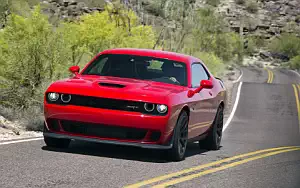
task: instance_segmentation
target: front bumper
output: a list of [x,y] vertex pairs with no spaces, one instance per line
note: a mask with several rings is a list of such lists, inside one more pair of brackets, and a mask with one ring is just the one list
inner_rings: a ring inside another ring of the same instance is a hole
[[[170,123],[169,119],[169,115],[163,116],[156,116],[146,115],[135,112],[128,112],[116,110],[100,109],[70,105],[66,106],[51,104],[46,103],[44,112],[45,118],[45,126],[46,130],[45,135],[49,135],[57,137],[62,137],[80,140],[86,140],[104,143],[107,143],[136,146],[146,148],[158,148],[173,147],[169,145],[172,138],[173,123]],[[55,130],[50,120],[54,120],[58,122],[57,128]],[[105,132],[111,132],[120,137],[114,137],[110,133],[107,138]],[[153,139],[153,133],[159,133],[159,139]],[[124,137],[123,129],[129,137]],[[86,123],[88,126],[84,127]],[[88,133],[89,134],[83,134],[81,133]],[[79,123],[79,125],[75,124]]]
[[142,148],[153,149],[160,149],[162,150],[171,149],[173,145],[173,136],[169,143],[166,145],[148,144],[141,143],[127,142],[122,142],[114,140],[104,140],[96,138],[88,138],[80,136],[74,136],[63,134],[59,134],[47,132],[45,132],[42,134],[46,137],[48,137],[60,139],[68,139],[81,141],[85,141],[97,143],[111,144],[116,145],[130,146]]

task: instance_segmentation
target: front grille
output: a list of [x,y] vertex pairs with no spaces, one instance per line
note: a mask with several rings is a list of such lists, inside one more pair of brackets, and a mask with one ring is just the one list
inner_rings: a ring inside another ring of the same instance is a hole
[[98,108],[115,110],[119,110],[136,112],[147,113],[144,109],[143,105],[145,104],[142,102],[125,100],[106,98],[88,96],[76,95],[71,95],[71,99],[69,103],[64,103],[60,100],[54,101],[50,101],[47,96],[46,101],[51,104],[68,105],[83,106],[87,107]]
[[131,140],[142,140],[145,136],[147,132],[147,130],[134,128],[130,128],[117,126],[114,126],[99,124],[80,122],[61,120],[61,125],[64,131],[75,134],[79,134],[87,136],[92,136],[106,138],[126,139]]
[[[163,113],[160,113],[156,110],[149,112],[145,110],[144,106],[145,102],[135,101],[116,99],[111,98],[107,98],[88,96],[70,94],[71,98],[69,102],[64,103],[60,98],[56,101],[51,101],[46,97],[46,99],[47,103],[51,104],[64,105],[71,105],[88,107],[95,108],[100,108],[104,109],[117,110],[135,112],[139,112],[145,114],[149,114],[157,116],[163,116],[167,115],[167,112],[162,114]],[[64,96],[70,95],[68,94],[64,94]],[[58,94],[61,96],[62,92]],[[46,92],[46,96],[49,94],[47,93]]]
[[110,109],[115,110],[122,110],[129,111],[142,112],[143,110],[143,103],[140,102],[123,100],[106,98],[94,97],[88,96],[72,95],[72,99],[69,104],[79,106],[84,106],[96,108]]

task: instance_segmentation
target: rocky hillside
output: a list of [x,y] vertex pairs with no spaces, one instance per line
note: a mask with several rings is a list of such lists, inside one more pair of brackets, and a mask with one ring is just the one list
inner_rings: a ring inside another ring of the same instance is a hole
[[[217,6],[217,10],[228,22],[231,29],[239,33],[241,28],[245,35],[253,35],[261,37],[265,39],[269,39],[284,32],[293,32],[300,35],[300,0],[217,0],[186,0],[182,1],[176,0],[121,0],[119,1],[126,4],[136,12],[145,24],[160,26],[168,24],[172,24],[172,17],[168,16],[171,10],[170,7],[180,8],[181,4],[188,4],[193,9],[207,4],[211,4]],[[72,20],[77,18],[84,13],[91,13],[95,11],[102,11],[105,2],[109,2],[112,0],[41,0],[45,13],[49,14],[52,20],[59,19]]]
[[265,39],[269,39],[284,32],[294,32],[300,36],[300,0],[234,0],[225,0],[219,5],[218,10],[226,19],[230,25],[232,29],[238,32],[243,28],[244,33],[252,35],[259,36]]
[[69,20],[73,20],[86,13],[91,13],[97,11],[102,11],[105,9],[102,7],[92,7],[87,4],[86,3],[81,1],[67,0],[43,0],[42,3],[44,13],[48,14],[52,19]]

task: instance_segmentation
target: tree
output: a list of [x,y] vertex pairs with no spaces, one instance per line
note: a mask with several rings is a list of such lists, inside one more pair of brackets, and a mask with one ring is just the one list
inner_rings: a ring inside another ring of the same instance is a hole
[[1,43],[0,48],[0,61],[1,69],[5,70],[5,72],[1,72],[1,77],[7,80],[5,87],[6,91],[6,99],[11,101],[19,106],[26,106],[29,99],[32,99],[36,91],[45,79],[53,79],[55,70],[58,64],[65,62],[66,58],[64,45],[60,44],[63,42],[60,38],[56,36],[54,31],[46,16],[42,15],[41,12],[40,6],[36,6],[30,13],[28,17],[24,17],[13,13],[9,16],[7,25],[1,33],[0,38]]

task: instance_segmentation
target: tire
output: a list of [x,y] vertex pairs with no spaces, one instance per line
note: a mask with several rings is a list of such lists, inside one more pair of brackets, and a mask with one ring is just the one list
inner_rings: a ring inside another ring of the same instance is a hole
[[44,141],[48,147],[61,148],[68,148],[71,140],[67,139],[61,139],[49,137],[44,137]]
[[187,146],[188,136],[188,123],[189,119],[188,115],[186,111],[182,111],[177,121],[174,131],[173,145],[171,149],[169,150],[168,151],[167,155],[169,160],[174,161],[181,161],[185,159],[185,154]]
[[217,113],[212,126],[207,136],[204,140],[200,140],[199,142],[199,146],[201,149],[214,150],[218,150],[220,147],[221,142],[222,138],[223,122],[223,120],[224,108],[220,105],[218,109]]

